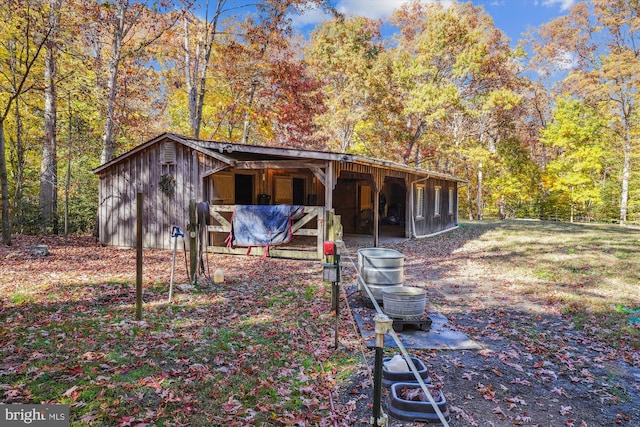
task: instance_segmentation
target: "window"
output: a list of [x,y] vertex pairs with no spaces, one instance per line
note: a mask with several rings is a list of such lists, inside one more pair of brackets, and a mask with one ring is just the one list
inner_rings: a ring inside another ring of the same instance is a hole
[[165,165],[168,164],[175,164],[177,155],[176,150],[176,144],[172,141],[166,141],[161,144],[160,158],[161,164]]
[[435,187],[434,202],[434,215],[438,217],[441,213],[441,187]]
[[425,216],[425,186],[423,185],[418,185],[416,188],[416,217],[421,218]]
[[453,214],[454,212],[454,190],[451,186],[449,189],[449,214]]
[[274,204],[286,204],[290,205],[293,204],[293,182],[291,177],[285,176],[275,176],[274,179]]

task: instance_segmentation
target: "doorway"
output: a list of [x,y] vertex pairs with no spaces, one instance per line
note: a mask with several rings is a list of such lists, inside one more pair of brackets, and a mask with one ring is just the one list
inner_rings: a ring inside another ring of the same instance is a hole
[[304,178],[293,178],[292,182],[293,190],[293,205],[305,205],[305,191],[306,183]]
[[406,185],[403,179],[392,177],[386,177],[382,189],[380,193],[381,197],[385,202],[385,209],[380,206],[382,211],[380,215],[381,222],[380,231],[380,235],[393,236],[406,236],[406,225],[407,214],[406,210],[407,204],[407,194]]
[[254,183],[254,176],[245,174],[235,174],[235,204],[240,205],[253,205],[253,197],[254,191],[253,187]]

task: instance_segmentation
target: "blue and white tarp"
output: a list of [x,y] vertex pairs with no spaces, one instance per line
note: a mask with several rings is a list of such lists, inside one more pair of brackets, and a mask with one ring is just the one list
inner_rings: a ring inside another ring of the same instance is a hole
[[293,236],[292,227],[294,220],[301,218],[304,213],[304,206],[280,205],[237,205],[232,217],[231,231],[228,241],[230,246],[250,247],[257,246],[272,246],[290,242]]

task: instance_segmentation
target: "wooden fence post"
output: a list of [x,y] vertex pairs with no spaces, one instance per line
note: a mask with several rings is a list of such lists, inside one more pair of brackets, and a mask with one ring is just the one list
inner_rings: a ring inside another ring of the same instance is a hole
[[137,219],[136,226],[136,246],[137,250],[136,265],[136,320],[142,320],[142,276],[143,240],[143,193],[138,192],[136,196]]
[[196,203],[194,199],[191,199],[189,203],[189,223],[188,227],[189,235],[190,267],[191,284],[196,286],[197,282],[198,247],[197,242],[197,222]]

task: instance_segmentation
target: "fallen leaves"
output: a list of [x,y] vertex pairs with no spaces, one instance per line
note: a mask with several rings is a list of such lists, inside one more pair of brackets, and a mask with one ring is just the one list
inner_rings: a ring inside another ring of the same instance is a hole
[[[166,304],[171,255],[170,251],[145,251],[143,321],[134,321],[135,251],[99,247],[87,241],[76,246],[65,247],[52,244],[49,256],[20,264],[25,259],[18,256],[0,266],[0,287],[3,291],[0,312],[3,323],[0,334],[3,344],[0,371],[0,398],[7,403],[49,402],[70,404],[72,419],[81,423],[100,425],[300,425],[324,425],[324,420],[349,419],[350,407],[337,406],[333,411],[327,401],[337,382],[336,377],[354,369],[353,358],[332,350],[333,336],[324,332],[332,327],[334,319],[330,315],[330,292],[324,291],[319,263],[244,257],[209,256],[211,262],[225,263],[226,284],[215,287],[204,283],[194,287],[174,287],[174,303]],[[8,297],[20,287],[29,286],[30,301],[11,301]],[[177,281],[186,280],[184,273],[177,269]],[[47,269],[43,275],[33,274],[41,268]]]
[[[347,311],[342,311],[341,350],[334,350],[328,290],[319,282],[320,270],[318,263],[255,258],[211,256],[212,265],[224,265],[227,282],[221,286],[175,286],[174,303],[166,304],[171,253],[167,251],[145,251],[144,321],[132,320],[135,260],[131,250],[101,248],[88,239],[67,247],[51,241],[49,256],[35,259],[22,254],[4,256],[21,248],[19,237],[13,249],[0,248],[0,342],[0,398],[7,403],[43,401],[71,403],[74,420],[83,425],[297,425],[301,426],[366,425],[371,409],[369,369],[359,363],[360,338],[351,331]],[[504,270],[492,269],[495,258],[479,255],[488,253],[477,231],[468,227],[432,240],[411,241],[396,248],[405,254],[407,283],[428,278],[429,300],[458,328],[486,347],[478,352],[426,351],[420,355],[428,364],[430,377],[444,388],[452,418],[461,426],[520,425],[571,425],[583,427],[599,425],[637,425],[638,413],[627,410],[640,389],[622,381],[618,369],[640,366],[640,352],[622,340],[613,345],[602,340],[597,324],[586,318],[583,329],[576,330],[553,294],[542,294],[513,275],[505,278]],[[526,259],[515,255],[511,267],[527,265]],[[332,411],[330,400],[344,387],[343,394]],[[448,280],[456,285],[454,297],[448,298]],[[186,274],[178,267],[177,282],[186,282]],[[347,382],[352,373],[360,374],[355,383]],[[553,252],[553,246],[545,246],[540,253]],[[479,231],[492,229],[481,223]]]
[[[476,352],[453,352],[448,355],[431,356],[429,368],[441,374],[453,417],[464,425],[587,425],[612,425],[615,411],[640,397],[634,378],[640,358],[634,334],[618,326],[614,316],[609,316],[611,303],[626,298],[640,301],[637,287],[630,286],[629,278],[635,275],[621,264],[615,287],[626,290],[615,292],[609,288],[611,277],[596,276],[604,271],[598,266],[611,261],[610,254],[599,251],[604,242],[610,242],[613,235],[605,237],[609,229],[601,233],[596,228],[586,227],[569,236],[551,226],[509,222],[489,223],[463,225],[468,228],[447,241],[436,239],[423,246],[413,241],[392,247],[407,255],[406,263],[416,267],[414,278],[427,281],[435,308],[442,311],[454,325],[486,348]],[[589,282],[574,280],[565,282],[548,280],[544,285],[535,277],[541,266],[545,265],[545,273],[563,275],[565,258],[570,258],[578,265],[589,265]],[[617,241],[612,246],[631,240],[638,242],[636,231],[632,238],[613,231]],[[575,242],[584,245],[574,256],[563,258]],[[637,424],[640,420],[640,410],[629,416]],[[573,283],[589,283],[589,289],[576,287]],[[420,259],[430,259],[428,264],[421,263]],[[619,417],[617,423],[629,423]],[[592,240],[584,243],[585,234]],[[619,332],[625,339],[614,336]]]
[[565,416],[570,414],[573,412],[573,408],[571,406],[567,406],[561,405],[559,410],[560,414]]
[[486,385],[486,386],[479,382],[476,386],[476,390],[481,394],[484,399],[489,400],[493,402],[497,402],[495,395],[497,390],[496,389],[492,384]]

